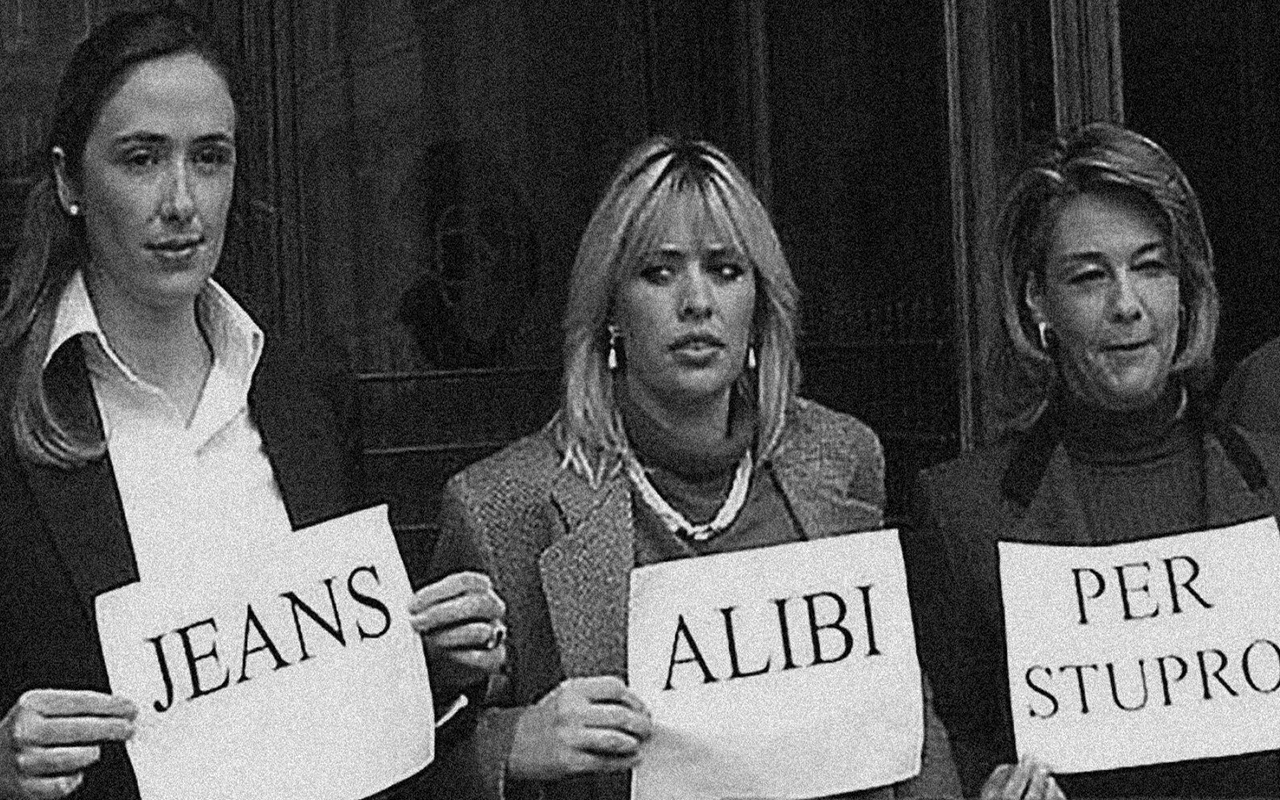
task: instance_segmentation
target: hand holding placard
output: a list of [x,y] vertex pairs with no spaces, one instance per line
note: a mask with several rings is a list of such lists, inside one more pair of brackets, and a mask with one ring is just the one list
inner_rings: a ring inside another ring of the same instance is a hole
[[25,692],[0,722],[0,797],[49,797],[66,795],[83,783],[83,770],[99,760],[101,742],[120,742],[128,740],[134,733],[133,721],[137,714],[137,708],[127,699],[94,691],[42,689]]
[[1024,755],[1017,764],[1001,764],[994,769],[982,788],[980,795],[981,800],[1066,800],[1065,796],[1057,782],[1051,774],[1049,767],[1034,757]]
[[652,731],[650,716],[643,703],[616,676],[566,679],[523,713],[517,724],[507,768],[513,777],[526,780],[556,780],[576,774],[619,771],[632,768],[638,761],[641,744],[648,739]]
[[457,572],[418,590],[409,604],[410,622],[422,637],[431,659],[433,678],[437,684],[463,687],[498,671],[506,659],[504,614],[506,610],[505,602],[495,593],[489,576],[476,572]]

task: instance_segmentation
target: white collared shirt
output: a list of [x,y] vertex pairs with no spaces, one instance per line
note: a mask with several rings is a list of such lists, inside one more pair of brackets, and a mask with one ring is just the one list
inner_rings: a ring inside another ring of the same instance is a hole
[[[59,348],[77,336],[82,339],[86,366],[102,420],[105,437],[141,581],[182,581],[184,575],[234,569],[252,557],[246,547],[257,537],[289,533],[293,529],[259,433],[248,412],[248,391],[263,349],[264,333],[228,293],[210,279],[197,298],[196,313],[213,354],[213,363],[190,422],[164,391],[142,379],[118,357],[102,330],[80,271],[71,278],[60,300],[45,367]],[[434,723],[441,727],[469,703],[463,694]]]
[[252,539],[291,530],[283,499],[257,429],[248,412],[248,391],[263,348],[264,333],[222,288],[210,280],[196,300],[197,317],[212,351],[213,363],[190,420],[160,388],[142,379],[120,359],[103,332],[80,271],[75,274],[62,293],[45,365],[60,346],[78,336],[82,341],[86,365],[102,419],[106,441],[141,579],[165,580],[218,564],[235,565]]

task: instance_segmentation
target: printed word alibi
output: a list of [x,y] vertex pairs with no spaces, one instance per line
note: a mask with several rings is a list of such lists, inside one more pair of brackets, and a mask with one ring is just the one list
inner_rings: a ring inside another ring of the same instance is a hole
[[[725,648],[726,659],[715,658],[709,661],[683,614],[678,615],[664,688],[672,691],[678,665],[691,665],[680,671],[685,675],[696,665],[702,684],[745,678],[806,667],[837,663],[851,656],[859,642],[865,643],[865,657],[880,656],[881,652],[877,646],[872,606],[872,585],[857,586],[862,613],[859,622],[848,624],[849,605],[844,597],[834,592],[822,591],[795,598],[777,598],[768,601],[776,612],[776,632],[772,623],[765,625],[757,624],[744,634],[735,627],[735,606],[719,608],[720,622],[715,628],[723,630],[723,638],[703,630],[698,633],[704,646],[713,640],[717,649],[705,651],[718,657],[720,645]],[[802,602],[806,615],[810,659],[806,664],[793,645],[788,603],[795,605]],[[751,650],[768,649],[769,654],[746,667],[741,664],[739,638],[755,643]],[[712,671],[711,663],[723,665],[727,662],[727,670]],[[774,642],[779,646],[781,656],[773,647]],[[762,616],[769,617],[768,609]]]
[[[326,593],[331,620],[314,607],[324,608],[323,602],[310,604],[292,590],[278,594],[277,617],[291,620],[292,624],[277,625],[271,633],[252,603],[246,603],[239,639],[239,657],[234,681],[237,685],[248,681],[268,664],[273,672],[314,658],[316,632],[321,632],[344,648],[350,639],[360,642],[381,637],[390,629],[391,617],[387,605],[372,593],[379,584],[376,566],[365,565],[353,568],[345,580],[347,594],[371,619],[355,619],[355,639],[349,625],[345,627],[334,588],[335,576],[319,582]],[[167,637],[176,636],[180,642],[191,692],[188,701],[212,694],[232,684],[231,666],[225,666],[218,650],[218,621],[210,616],[147,639],[153,646],[164,688],[164,699],[153,702],[156,712],[164,712],[173,707],[177,692],[163,644]]]

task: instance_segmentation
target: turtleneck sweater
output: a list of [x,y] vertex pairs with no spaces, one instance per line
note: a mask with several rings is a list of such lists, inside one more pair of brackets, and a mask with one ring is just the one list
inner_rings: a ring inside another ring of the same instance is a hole
[[1053,422],[1069,457],[1077,498],[1084,513],[1089,544],[1122,542],[1199,529],[1206,525],[1202,438],[1184,403],[1181,388],[1170,387],[1152,406],[1134,411],[1112,411],[1072,397],[1060,398],[1053,411]]
[[[1050,421],[1068,454],[1075,494],[1086,519],[1086,543],[1101,544],[1131,541],[1179,532],[1201,530],[1207,527],[1203,434],[1195,415],[1188,411],[1181,388],[1171,387],[1154,405],[1137,411],[1117,412],[1091,405],[1073,397],[1057,398]],[[1263,755],[1197,761],[1061,776],[1057,778],[1067,797],[1176,797],[1253,796],[1277,793],[1274,757]]]
[[[711,447],[691,447],[660,421],[629,399],[623,383],[617,387],[625,430],[633,452],[655,489],[673,508],[694,524],[703,524],[713,519],[727,498],[738,463],[755,438],[755,407],[736,396],[731,404],[729,434]],[[802,536],[767,463],[754,469],[745,504],[729,528],[701,542],[670,531],[637,492],[632,490],[632,507],[636,533],[635,547],[636,567],[685,557],[742,550],[800,540]]]

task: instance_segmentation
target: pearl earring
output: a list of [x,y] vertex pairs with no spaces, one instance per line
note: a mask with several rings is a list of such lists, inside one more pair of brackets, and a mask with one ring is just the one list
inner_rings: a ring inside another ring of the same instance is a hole
[[609,328],[609,348],[607,358],[607,366],[610,371],[614,371],[618,369],[619,363],[617,351],[617,343],[620,336],[618,329],[611,325]]
[[67,212],[70,216],[74,217],[80,214],[80,205],[74,202],[70,202],[67,206]]

